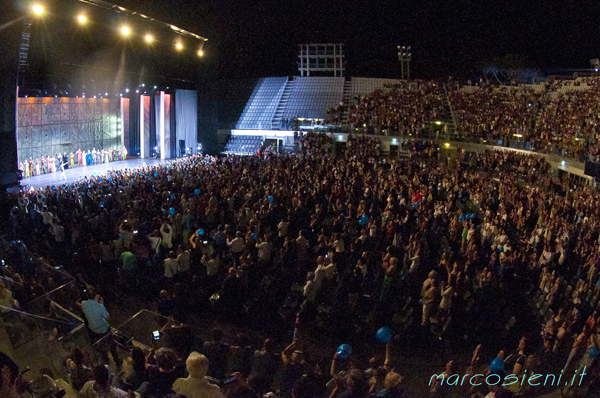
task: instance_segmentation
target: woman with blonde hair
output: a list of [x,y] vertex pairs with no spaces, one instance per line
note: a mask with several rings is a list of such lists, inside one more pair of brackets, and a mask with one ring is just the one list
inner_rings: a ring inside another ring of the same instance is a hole
[[403,391],[402,387],[403,381],[403,377],[399,374],[392,370],[386,376],[384,382],[384,388],[376,396],[376,398],[399,398],[403,397]]

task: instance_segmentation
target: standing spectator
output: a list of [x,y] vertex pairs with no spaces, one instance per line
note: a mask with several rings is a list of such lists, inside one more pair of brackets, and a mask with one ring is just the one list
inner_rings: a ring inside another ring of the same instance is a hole
[[168,256],[169,257],[164,260],[164,276],[169,280],[173,280],[178,271],[178,263],[176,254],[174,251],[170,251]]
[[423,284],[421,292],[422,302],[423,307],[422,318],[422,326],[425,326],[429,325],[431,314],[432,316],[432,311],[435,307],[435,303],[437,299],[439,292],[436,282],[436,271],[431,271],[428,276],[427,280]]
[[207,358],[197,352],[192,352],[188,357],[186,361],[186,366],[189,376],[186,378],[178,378],[171,387],[176,394],[185,396],[187,398],[224,398],[218,386],[210,383],[206,377],[208,372],[209,362]]

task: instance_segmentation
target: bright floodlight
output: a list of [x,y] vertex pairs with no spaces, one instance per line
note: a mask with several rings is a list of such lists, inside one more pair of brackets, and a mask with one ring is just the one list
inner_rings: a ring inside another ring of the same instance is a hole
[[198,50],[198,53],[197,53],[199,57],[202,57],[204,55],[203,50]]
[[150,43],[154,40],[152,35],[148,34],[146,34],[145,37],[145,41],[148,43]]
[[87,23],[87,17],[85,15],[81,14],[79,15],[78,15],[77,19],[79,23],[80,24],[82,25]]
[[128,36],[131,32],[129,27],[125,26],[124,25],[121,29],[121,32],[124,36]]
[[181,42],[177,42],[176,45],[177,50],[182,50],[183,48],[183,46]]
[[44,9],[41,5],[37,4],[36,4],[32,6],[32,9],[33,13],[39,16],[40,16],[44,13]]

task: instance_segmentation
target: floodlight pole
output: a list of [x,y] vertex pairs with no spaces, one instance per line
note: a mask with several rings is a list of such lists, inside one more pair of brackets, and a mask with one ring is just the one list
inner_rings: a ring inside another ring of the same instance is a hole
[[400,63],[401,69],[401,80],[410,80],[410,71],[411,51],[411,47],[401,46],[397,46],[398,52],[398,59]]

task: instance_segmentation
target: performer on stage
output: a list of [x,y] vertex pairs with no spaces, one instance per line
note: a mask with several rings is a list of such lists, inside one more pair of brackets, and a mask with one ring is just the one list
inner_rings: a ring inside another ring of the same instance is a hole
[[23,162],[19,162],[18,167],[18,168],[21,172],[22,176],[25,177],[25,174]]
[[35,163],[35,176],[40,175],[40,164],[39,159],[36,158]]
[[86,166],[91,165],[92,163],[92,154],[90,150],[88,150],[88,153],[86,155]]
[[32,157],[30,157],[28,162],[29,164],[29,176],[33,176],[34,174],[34,163]]
[[41,156],[41,170],[42,174],[46,174],[47,172],[46,165],[46,161],[44,156]]
[[127,150],[125,146],[123,146],[122,149],[122,160],[126,160],[127,156]]
[[81,149],[78,149],[76,153],[77,155],[78,166],[81,167],[83,164],[83,151],[82,153]]
[[69,156],[70,158],[70,168],[74,168],[75,163],[74,162],[75,156],[73,152],[71,152]]
[[67,161],[66,160],[62,162],[60,160],[60,155],[59,153],[58,159],[60,167],[61,173],[60,181],[61,180],[66,180],[65,170],[68,165]]
[[55,171],[55,159],[49,155],[48,155],[47,159],[48,167],[48,172],[50,173],[54,173]]

